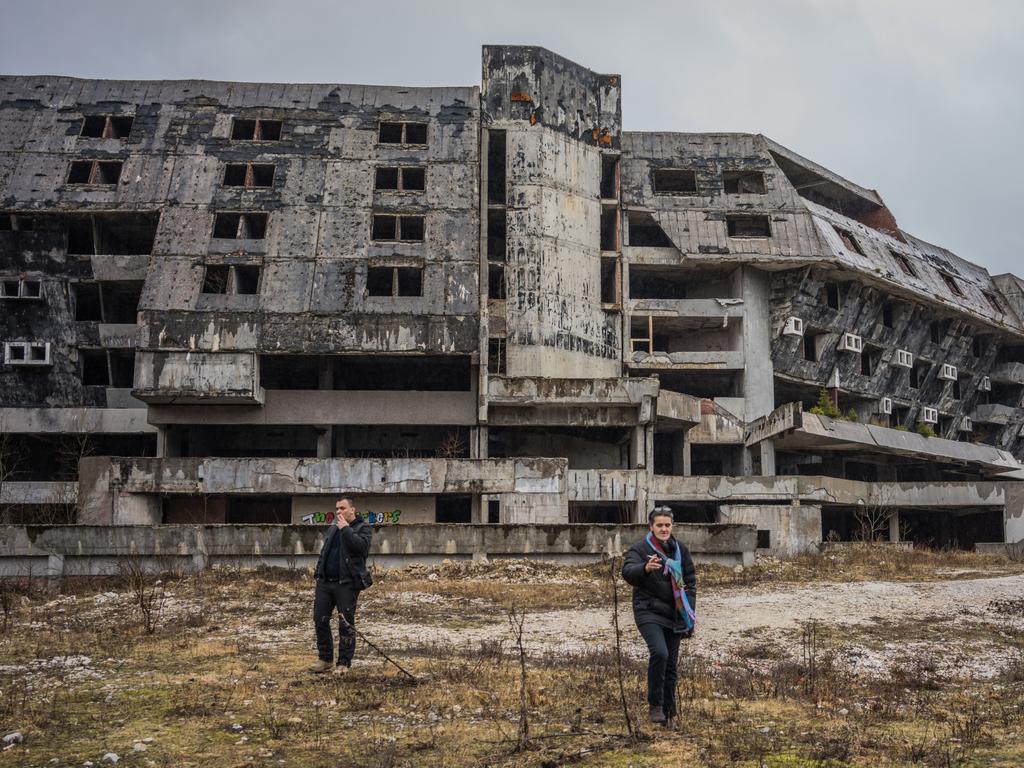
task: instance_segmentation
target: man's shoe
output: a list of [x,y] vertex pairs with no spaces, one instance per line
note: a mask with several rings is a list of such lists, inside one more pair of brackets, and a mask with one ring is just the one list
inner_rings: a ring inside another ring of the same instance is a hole
[[328,671],[333,667],[331,661],[319,660],[307,668],[307,671],[318,674],[324,673]]
[[343,677],[349,673],[351,669],[350,666],[342,664],[336,664],[333,670],[333,675],[337,677]]
[[666,717],[661,706],[651,705],[649,708],[649,719],[651,723],[662,724],[666,722]]
[[674,716],[667,716],[664,723],[664,729],[675,732],[679,730],[679,724],[677,718]]

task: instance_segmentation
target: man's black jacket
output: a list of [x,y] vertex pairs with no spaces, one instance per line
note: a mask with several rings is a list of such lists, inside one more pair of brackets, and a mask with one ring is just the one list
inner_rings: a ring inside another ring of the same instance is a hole
[[332,524],[322,547],[315,570],[315,578],[319,580],[324,577],[325,567],[325,555],[331,548],[333,537],[340,537],[340,550],[338,554],[342,581],[347,573],[357,591],[369,586],[371,582],[366,562],[372,538],[372,528],[358,515],[354,521],[344,528],[339,529],[336,524]]
[[[632,605],[636,624],[653,623],[680,633],[688,634],[685,621],[677,614],[670,576],[662,568],[650,573],[644,570],[650,556],[656,553],[643,538],[627,551],[622,569],[622,575],[626,582],[633,586]],[[689,550],[685,545],[670,537],[667,543],[667,550],[674,553],[674,546],[680,547],[685,592],[692,608],[696,611],[696,572]],[[658,551],[659,556],[664,563],[664,555]]]

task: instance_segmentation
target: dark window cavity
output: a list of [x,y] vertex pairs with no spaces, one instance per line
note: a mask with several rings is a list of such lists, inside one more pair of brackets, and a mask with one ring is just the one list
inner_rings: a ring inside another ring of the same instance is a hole
[[122,168],[122,161],[116,161],[78,160],[71,163],[67,180],[67,184],[114,185],[119,181]]
[[695,170],[681,169],[669,169],[654,169],[653,174],[653,189],[656,194],[697,194],[696,175]]
[[940,275],[950,292],[954,295],[962,298],[964,295],[963,291],[957,283],[953,276],[943,272],[939,272]]
[[723,171],[723,183],[725,194],[766,194],[764,173],[759,171]]
[[237,163],[226,164],[223,182],[223,186],[252,188],[273,186],[275,171],[275,166],[271,164]]
[[112,139],[122,139],[129,137],[133,124],[134,118],[130,116],[88,116],[84,118],[81,133],[81,137]]
[[425,167],[380,167],[376,169],[374,189],[379,190],[412,191],[423,191],[425,187]]
[[505,375],[506,369],[506,340],[503,338],[490,338],[488,341],[488,373],[494,375]]
[[602,162],[602,170],[600,184],[600,195],[602,199],[617,200],[619,195],[619,156],[604,154],[601,156]]
[[406,146],[419,146],[427,144],[427,124],[418,122],[403,122],[381,121],[379,127],[379,143],[386,144],[396,144]]
[[629,247],[661,247],[668,248],[673,247],[673,243],[660,225],[651,214],[645,213],[630,212],[628,216],[629,236]]
[[771,230],[768,216],[748,215],[726,215],[728,236],[736,238],[765,238],[771,236]]
[[371,238],[377,241],[391,241],[422,242],[424,238],[424,217],[416,215],[373,214]]
[[248,119],[234,119],[232,131],[232,140],[245,141],[279,141],[281,136],[282,122],[278,120]]
[[215,215],[213,238],[232,239],[264,239],[266,232],[268,214],[264,212],[220,212]]
[[844,247],[848,250],[861,255],[864,253],[859,243],[852,233],[846,230],[834,226],[833,228],[839,236],[843,243]]

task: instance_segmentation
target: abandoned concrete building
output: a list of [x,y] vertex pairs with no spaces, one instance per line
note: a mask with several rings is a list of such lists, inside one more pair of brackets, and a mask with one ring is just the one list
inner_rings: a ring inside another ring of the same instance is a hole
[[26,76],[0,78],[0,482],[3,522],[109,525],[323,523],[332,516],[332,494],[354,493],[374,524],[439,523],[510,524],[638,523],[654,503],[669,504],[681,521],[753,524],[759,548],[786,553],[871,530],[890,538],[959,548],[1024,538],[1024,280],[987,270],[902,230],[881,197],[759,134],[623,132],[620,76],[595,73],[538,47],[485,46],[480,87],[424,88],[175,81],[133,82]]

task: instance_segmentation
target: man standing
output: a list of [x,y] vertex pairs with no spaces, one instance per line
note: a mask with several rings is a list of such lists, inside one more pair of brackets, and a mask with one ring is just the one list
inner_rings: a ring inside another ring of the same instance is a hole
[[366,567],[366,558],[369,552],[373,529],[358,515],[352,499],[343,495],[336,502],[336,518],[324,542],[315,571],[316,582],[313,613],[319,660],[308,669],[313,673],[322,673],[331,669],[334,658],[331,627],[331,618],[335,607],[339,614],[339,646],[335,674],[343,674],[350,667],[354,655],[356,638],[354,630],[356,601],[359,592],[372,584],[372,578]]

